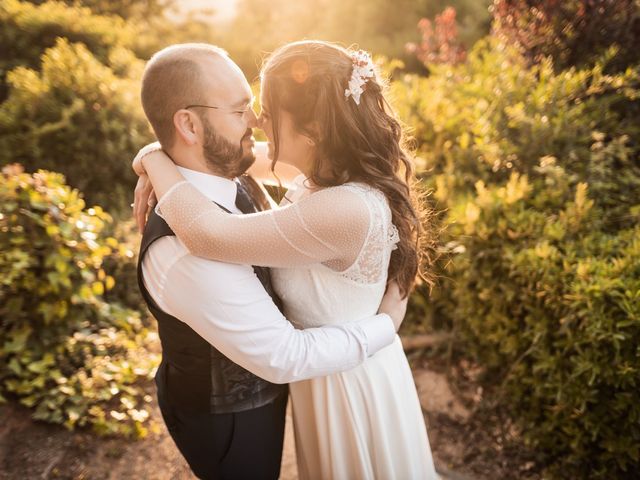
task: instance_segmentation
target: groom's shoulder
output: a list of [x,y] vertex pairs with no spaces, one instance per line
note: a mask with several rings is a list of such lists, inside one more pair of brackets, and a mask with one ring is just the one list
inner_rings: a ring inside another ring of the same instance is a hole
[[154,208],[152,209],[148,217],[146,227],[145,225],[144,235],[170,234],[174,234],[170,227],[162,217],[158,215]]
[[212,279],[217,278],[245,277],[249,274],[253,275],[253,268],[248,265],[235,264],[202,258],[191,254],[186,246],[175,234],[163,218],[153,210],[149,216],[143,237],[141,248],[141,253],[146,250],[146,256],[155,263],[167,271],[171,269],[182,270],[208,276]]
[[167,223],[152,209],[147,219],[147,222],[144,229],[140,247],[140,252],[143,253],[158,239],[165,236],[175,235]]
[[253,273],[253,268],[247,265],[227,263],[200,257],[191,254],[186,246],[175,234],[164,220],[154,212],[149,216],[141,247],[141,254],[146,252],[145,256],[153,262],[167,269],[179,268],[206,274],[216,273],[216,277],[223,278],[230,275]]
[[[154,276],[163,286],[165,292],[172,290],[172,286],[179,284],[188,288],[195,298],[202,295],[209,296],[211,301],[223,299],[236,292],[254,288],[252,282],[259,284],[258,279],[254,280],[255,272],[251,266],[242,264],[234,264],[207,259],[192,255],[176,235],[160,237],[149,248],[145,256],[144,262],[148,267],[147,274]],[[178,291],[183,292],[182,286]]]

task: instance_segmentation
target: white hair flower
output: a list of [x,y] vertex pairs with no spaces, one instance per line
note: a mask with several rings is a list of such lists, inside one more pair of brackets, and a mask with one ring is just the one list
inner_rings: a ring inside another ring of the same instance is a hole
[[345,98],[351,96],[356,104],[359,105],[361,95],[364,91],[363,87],[370,78],[374,78],[375,76],[374,64],[370,55],[370,54],[363,50],[359,50],[351,53],[351,56],[353,64],[353,70],[350,79],[348,83],[348,87],[345,91]]

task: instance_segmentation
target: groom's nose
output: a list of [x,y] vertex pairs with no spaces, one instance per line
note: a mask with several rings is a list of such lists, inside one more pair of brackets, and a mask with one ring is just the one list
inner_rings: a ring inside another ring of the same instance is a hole
[[248,128],[254,128],[258,127],[258,120],[256,115],[253,109],[249,109],[247,113],[247,120]]

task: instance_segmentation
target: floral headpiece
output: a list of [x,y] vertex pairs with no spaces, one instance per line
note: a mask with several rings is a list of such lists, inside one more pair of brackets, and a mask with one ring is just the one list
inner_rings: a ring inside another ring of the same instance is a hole
[[370,55],[370,54],[363,50],[359,50],[352,53],[351,54],[353,65],[353,70],[348,84],[348,88],[345,91],[345,97],[351,96],[356,104],[359,105],[360,101],[360,97],[363,92],[363,87],[368,80],[375,77],[374,64]]

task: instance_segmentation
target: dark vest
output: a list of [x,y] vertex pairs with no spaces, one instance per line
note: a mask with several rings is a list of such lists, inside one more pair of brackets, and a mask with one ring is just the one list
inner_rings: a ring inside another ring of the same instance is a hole
[[[156,304],[146,289],[142,280],[142,262],[147,251],[151,244],[158,239],[168,235],[175,235],[163,219],[152,211],[149,217],[142,240],[138,263],[138,282],[142,295],[158,324],[159,335],[162,347],[162,362],[160,366],[164,375],[163,394],[170,405],[186,410],[221,414],[248,410],[266,405],[287,391],[287,386],[270,383],[234,363],[200,336],[185,323],[161,310]],[[276,304],[280,309],[280,303],[272,288],[268,269],[263,267],[254,267],[254,271]]]

